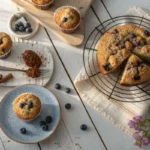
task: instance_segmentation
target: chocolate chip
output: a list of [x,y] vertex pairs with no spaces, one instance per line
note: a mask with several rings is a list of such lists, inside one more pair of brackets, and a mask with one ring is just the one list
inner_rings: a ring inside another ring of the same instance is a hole
[[106,64],[108,65],[103,66],[106,71],[110,71],[112,69],[111,64]]
[[139,75],[135,75],[134,78],[134,80],[140,80],[140,76]]
[[1,38],[0,41],[0,45],[4,43],[3,42]]
[[144,34],[147,36],[150,36],[150,33],[146,30],[144,30]]

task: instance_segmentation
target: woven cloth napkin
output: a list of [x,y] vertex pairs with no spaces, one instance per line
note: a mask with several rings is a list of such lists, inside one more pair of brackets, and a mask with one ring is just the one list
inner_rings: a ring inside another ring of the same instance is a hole
[[[145,116],[146,112],[148,112],[149,107],[150,105],[150,101],[139,102],[133,103],[129,103],[112,100],[110,97],[110,99],[99,91],[95,87],[91,82],[92,78],[91,80],[88,78],[84,68],[79,72],[74,82],[77,89],[82,99],[94,109],[100,113],[100,114],[106,118],[112,123],[123,131],[130,136],[132,136],[133,132],[133,128],[132,130],[128,125],[129,120],[133,118],[133,116],[139,116],[137,115]],[[131,7],[127,12],[127,14],[145,17],[145,18],[149,19],[150,17],[147,13],[140,8],[135,7]],[[129,90],[126,94],[128,97],[128,93],[129,95],[131,91]],[[141,91],[140,90],[141,98],[143,93],[142,91]],[[135,99],[133,95],[134,100],[136,100],[136,98]],[[92,61],[88,62],[91,63],[92,63]],[[102,84],[104,83],[100,83],[98,84]],[[147,95],[148,97],[146,98],[149,98],[149,96]],[[136,97],[136,93],[135,96]]]

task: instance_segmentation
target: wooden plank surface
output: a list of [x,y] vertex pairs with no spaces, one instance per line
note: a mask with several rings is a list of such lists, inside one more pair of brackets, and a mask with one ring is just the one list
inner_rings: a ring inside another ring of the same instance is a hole
[[81,15],[84,16],[93,0],[81,0],[83,1],[77,0],[64,0],[56,1],[54,0],[54,2],[50,9],[46,11],[40,10],[34,7],[30,0],[12,0],[12,2],[18,6],[18,7],[32,15],[38,22],[49,30],[54,34],[60,38],[62,40],[67,43],[75,46],[79,45],[83,42],[84,38],[84,21],[82,20],[81,24],[77,30],[74,33],[70,34],[66,34],[61,31],[60,30],[57,26],[55,22],[53,17],[55,11],[58,7],[66,5],[70,5],[74,6],[80,10],[81,11]]

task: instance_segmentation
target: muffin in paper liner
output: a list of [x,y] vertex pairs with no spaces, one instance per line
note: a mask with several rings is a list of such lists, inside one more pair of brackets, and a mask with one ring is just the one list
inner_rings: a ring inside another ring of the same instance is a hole
[[37,8],[43,10],[48,10],[49,8],[52,4],[54,0],[53,0],[49,3],[48,4],[40,5],[35,3],[31,0],[32,4]]
[[64,8],[71,8],[75,10],[76,10],[80,17],[80,21],[79,22],[74,28],[66,29],[63,28],[59,26],[56,22],[56,20],[55,22],[61,31],[67,34],[70,34],[74,32],[79,26],[81,22],[82,18],[80,11],[76,8],[72,6],[64,6],[60,7],[55,11],[54,16],[54,21],[55,19],[55,17],[58,11]]
[[2,55],[0,55],[0,59],[5,59],[11,54],[11,50],[12,50],[11,48],[8,52]]

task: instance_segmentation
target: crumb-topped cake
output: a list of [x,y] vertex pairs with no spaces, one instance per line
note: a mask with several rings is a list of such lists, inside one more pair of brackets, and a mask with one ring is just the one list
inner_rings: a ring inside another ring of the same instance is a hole
[[36,96],[32,94],[28,93],[24,93],[26,94],[23,94],[19,96],[14,100],[13,104],[13,108],[14,112],[16,115],[17,116],[21,119],[24,120],[32,120],[37,117],[37,116],[40,112],[41,108],[41,103],[40,99]]
[[132,55],[128,60],[126,66],[122,77],[121,80],[120,84],[122,85],[131,86],[140,84],[145,82],[149,80],[150,80],[150,67],[143,62],[138,56],[134,55]]
[[[67,7],[68,6],[64,7],[66,6],[62,7],[57,10],[56,10],[54,18],[57,25],[61,28],[66,30],[70,30],[75,28],[79,25],[81,17],[80,19],[80,13],[74,8],[70,6],[69,8],[69,6]],[[73,29],[72,33],[74,31]]]
[[105,33],[102,37],[98,45],[98,53],[97,51],[98,64],[102,74],[107,74],[111,72],[113,72],[133,53],[134,53],[140,56],[143,56],[143,58],[146,58],[150,60],[150,34],[148,31],[134,25],[128,25],[130,24],[127,25],[119,26],[112,29]]
[[7,57],[8,55],[8,53],[10,53],[12,47],[12,43],[13,43],[9,35],[3,32],[0,32],[0,58],[3,59]]

